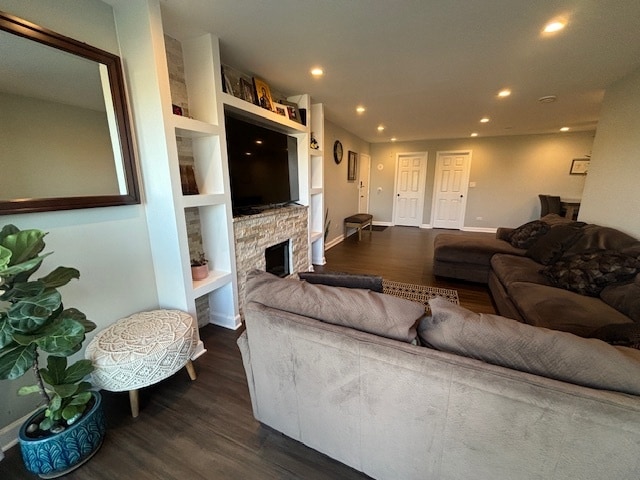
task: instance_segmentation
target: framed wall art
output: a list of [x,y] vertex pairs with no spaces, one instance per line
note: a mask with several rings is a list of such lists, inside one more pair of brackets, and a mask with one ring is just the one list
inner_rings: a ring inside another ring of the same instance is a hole
[[356,181],[357,161],[357,153],[349,150],[348,155],[348,162],[347,181]]
[[578,159],[573,159],[570,170],[570,175],[587,175],[590,163],[590,158],[580,158]]

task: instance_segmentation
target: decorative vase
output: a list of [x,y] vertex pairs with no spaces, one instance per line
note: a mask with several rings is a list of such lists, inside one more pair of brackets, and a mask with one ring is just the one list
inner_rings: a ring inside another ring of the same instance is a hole
[[203,264],[205,265],[193,266],[191,267],[192,275],[193,280],[202,280],[208,277],[209,273],[208,266],[207,264]]
[[79,467],[91,458],[97,451],[102,444],[105,435],[106,427],[101,394],[95,391],[91,393],[95,403],[80,419],[61,432],[46,437],[32,438],[26,433],[29,425],[39,422],[43,415],[44,408],[32,415],[21,427],[19,433],[19,438],[23,461],[27,470],[45,479],[56,478],[72,471]]

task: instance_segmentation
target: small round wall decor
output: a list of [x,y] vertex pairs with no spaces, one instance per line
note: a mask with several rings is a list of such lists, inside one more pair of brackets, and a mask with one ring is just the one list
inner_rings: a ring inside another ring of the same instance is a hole
[[343,156],[343,147],[340,141],[336,140],[334,143],[333,151],[334,159],[335,163],[339,165],[342,160]]

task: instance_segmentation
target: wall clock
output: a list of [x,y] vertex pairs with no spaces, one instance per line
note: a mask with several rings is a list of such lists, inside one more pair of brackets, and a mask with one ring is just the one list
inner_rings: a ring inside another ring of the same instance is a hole
[[340,141],[336,140],[334,143],[333,151],[334,159],[335,163],[339,165],[342,160],[343,154],[343,147]]

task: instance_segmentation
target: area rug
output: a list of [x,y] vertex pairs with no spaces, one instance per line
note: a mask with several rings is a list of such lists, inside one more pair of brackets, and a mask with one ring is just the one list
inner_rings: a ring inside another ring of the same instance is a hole
[[430,312],[428,304],[429,300],[436,297],[442,297],[454,304],[459,305],[459,299],[457,290],[405,283],[386,280],[383,280],[383,293],[392,295],[421,303],[425,306],[426,313]]

